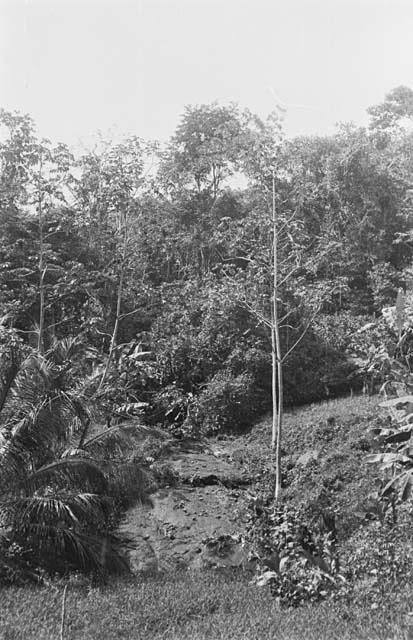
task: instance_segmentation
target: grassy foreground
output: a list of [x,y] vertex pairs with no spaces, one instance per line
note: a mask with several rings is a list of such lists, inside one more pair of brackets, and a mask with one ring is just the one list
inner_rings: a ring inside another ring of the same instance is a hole
[[[322,640],[407,639],[411,637],[404,613],[407,602],[400,602],[400,607],[391,612],[363,610],[341,604],[327,603],[290,610],[280,610],[267,592],[249,584],[245,576],[225,576],[210,572],[201,574],[187,573],[173,577],[153,578],[143,581],[123,580],[102,589],[88,589],[84,587],[69,586],[67,591],[64,636],[66,640],[152,639],[157,640]],[[49,640],[59,638],[60,631],[63,587],[30,589],[12,588],[0,592],[0,632],[2,640]]]

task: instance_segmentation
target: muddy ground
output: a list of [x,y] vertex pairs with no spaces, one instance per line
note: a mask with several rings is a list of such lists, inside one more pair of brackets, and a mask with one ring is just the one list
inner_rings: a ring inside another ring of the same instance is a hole
[[130,554],[130,562],[134,572],[150,573],[188,568],[250,567],[247,550],[243,545],[242,538],[247,522],[247,506],[253,481],[250,468],[245,459],[248,446],[248,437],[220,440],[213,439],[200,442],[176,441],[170,446],[164,459],[171,481],[152,493],[152,506],[136,505],[127,512],[120,529],[132,539],[135,547]]

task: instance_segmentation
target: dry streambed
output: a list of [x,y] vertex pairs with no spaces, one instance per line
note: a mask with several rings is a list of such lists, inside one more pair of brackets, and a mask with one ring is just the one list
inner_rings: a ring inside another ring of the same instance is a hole
[[242,457],[242,451],[234,447],[234,441],[225,442],[219,441],[211,443],[186,443],[177,441],[168,455],[167,460],[172,476],[176,477],[176,482],[159,489],[152,495],[153,506],[137,505],[129,510],[120,529],[133,540],[134,548],[130,553],[131,566],[134,572],[154,573],[160,571],[175,570],[179,568],[248,567],[247,551],[242,547],[240,539],[246,524],[246,509],[247,491],[250,481]]

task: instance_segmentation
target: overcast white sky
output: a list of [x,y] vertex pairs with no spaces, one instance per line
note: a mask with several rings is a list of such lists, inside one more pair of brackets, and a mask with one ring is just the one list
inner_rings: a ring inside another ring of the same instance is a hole
[[100,129],[105,133],[133,133],[148,139],[167,139],[173,132],[186,104],[235,101],[261,115],[265,115],[275,107],[274,93],[288,108],[285,126],[287,135],[333,132],[336,121],[365,122],[365,108],[383,100],[386,92],[403,83],[413,88],[413,0],[0,0],[0,106],[29,113],[36,121],[40,135],[74,144]]

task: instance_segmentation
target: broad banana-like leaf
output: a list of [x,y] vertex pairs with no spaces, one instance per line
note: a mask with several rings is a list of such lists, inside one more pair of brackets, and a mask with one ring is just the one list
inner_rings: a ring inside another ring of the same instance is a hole
[[396,488],[400,488],[401,492],[401,496],[404,501],[410,494],[412,487],[412,470],[408,470],[403,472],[392,477],[390,481],[385,485],[381,492],[382,496],[386,496],[390,493]]
[[380,453],[376,454],[368,454],[366,457],[366,461],[369,463],[380,463],[384,464],[405,463],[411,463],[413,462],[410,457],[397,453]]
[[404,429],[385,437],[383,441],[387,444],[396,443],[400,443],[408,441],[410,439],[412,432],[412,428],[408,428],[410,429]]
[[412,492],[412,474],[411,472],[407,474],[401,485],[400,491],[401,495],[401,499],[404,501],[408,499],[410,496]]
[[406,297],[402,288],[399,288],[398,291],[395,308],[396,312],[396,324],[398,329],[399,335],[399,339],[402,333],[406,317],[406,313],[405,309],[406,303]]
[[384,401],[379,404],[380,407],[385,408],[396,407],[399,405],[403,405],[411,403],[413,404],[413,395],[407,395],[403,396]]

